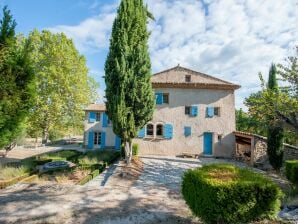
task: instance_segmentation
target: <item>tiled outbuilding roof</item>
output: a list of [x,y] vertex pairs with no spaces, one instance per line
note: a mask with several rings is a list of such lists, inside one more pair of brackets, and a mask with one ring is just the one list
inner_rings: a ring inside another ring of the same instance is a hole
[[83,110],[87,111],[106,111],[106,107],[105,104],[91,104],[87,106],[88,107]]
[[[240,88],[240,86],[220,79],[215,77],[186,68],[179,66],[154,74],[151,78],[153,88],[191,88],[214,89],[229,89],[234,90]],[[186,81],[186,76],[189,76],[190,81]]]

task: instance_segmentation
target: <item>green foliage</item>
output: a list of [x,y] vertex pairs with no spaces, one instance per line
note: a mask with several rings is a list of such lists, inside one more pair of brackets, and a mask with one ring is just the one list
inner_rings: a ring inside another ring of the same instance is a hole
[[280,170],[281,166],[282,168],[283,158],[283,139],[284,135],[283,132],[283,128],[278,126],[271,126],[268,128],[267,141],[267,153],[269,160],[270,163],[275,170]]
[[189,170],[184,173],[182,185],[182,193],[184,198],[194,215],[199,216],[205,223],[246,223],[254,220],[267,218],[272,219],[276,217],[279,210],[282,193],[278,186],[268,179],[259,174],[253,172],[247,169],[238,168],[233,165],[225,164],[215,164],[211,165],[207,165],[194,170]]
[[[154,109],[154,95],[150,81],[151,75],[151,64],[149,55],[148,44],[149,33],[147,30],[147,24],[148,18],[152,17],[143,3],[143,0],[122,0],[118,9],[117,15],[113,25],[108,56],[105,65],[106,99],[107,97],[107,112],[110,119],[112,120],[114,133],[121,138],[126,146],[125,154],[128,162],[131,157],[131,139],[136,137],[138,130],[142,128],[152,117]],[[129,143],[129,149],[126,143]]]
[[97,97],[96,91],[97,85],[95,81],[88,76],[88,70],[84,56],[80,55],[74,45],[72,40],[68,38],[62,33],[55,34],[45,30],[41,32],[35,30],[30,33],[28,38],[31,44],[32,49],[31,58],[34,63],[34,67],[37,78],[36,84],[38,96],[29,120],[29,133],[34,137],[42,134],[45,143],[48,140],[49,132],[58,133],[70,134],[82,129],[83,125],[84,113],[82,109],[88,104],[95,101]]
[[13,20],[13,18],[10,12],[10,10],[8,10],[7,6],[4,6],[3,11],[3,18],[0,22],[0,48],[3,46],[7,45],[15,36],[15,29],[16,25],[17,25],[15,20]]
[[139,154],[139,145],[136,143],[135,142],[132,146],[132,155],[134,156],[138,156]]
[[103,165],[102,165],[93,171],[87,176],[80,181],[79,184],[79,185],[83,185],[85,184],[97,176],[101,173],[102,173],[106,166],[105,165],[104,163]]
[[288,160],[288,162],[287,160],[285,164],[286,170],[286,175],[289,180],[293,183],[298,184],[298,160]]
[[119,159],[119,152],[114,151],[102,150],[94,150],[92,151],[88,151],[86,154],[82,155],[78,158],[78,162],[79,164],[84,166],[88,165],[101,164],[105,163],[110,164],[116,160],[118,157]]
[[0,149],[11,144],[14,140],[15,141],[25,127],[25,122],[29,112],[33,105],[35,93],[35,77],[29,56],[30,50],[29,42],[26,40],[22,46],[19,45],[17,40],[14,35],[15,31],[14,31],[16,24],[6,7],[4,7],[3,12],[4,13],[3,18],[0,22],[0,84],[1,88],[0,93]]
[[266,131],[266,127],[261,123],[253,116],[241,110],[236,110],[236,130],[246,132],[253,133],[265,136],[267,134]]
[[278,86],[276,74],[277,72],[276,67],[272,62],[271,68],[270,66],[268,81],[268,87],[266,88],[273,90],[278,90]]
[[75,150],[60,150],[62,151],[53,152],[41,155],[36,157],[36,160],[42,161],[46,160],[59,161],[64,160],[71,161],[73,157],[78,157],[83,154],[82,153]]
[[12,178],[24,176],[26,174],[28,174],[28,168],[25,166],[21,166],[17,167],[11,166],[0,165],[0,180],[5,180],[12,179]]

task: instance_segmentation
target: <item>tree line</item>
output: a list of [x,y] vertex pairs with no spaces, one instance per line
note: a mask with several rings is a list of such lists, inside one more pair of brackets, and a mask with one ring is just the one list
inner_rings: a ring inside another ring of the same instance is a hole
[[88,75],[89,71],[86,65],[86,59],[77,50],[72,40],[62,33],[52,33],[46,29],[41,31],[35,30],[31,31],[27,37],[21,34],[16,35],[15,29],[17,25],[9,9],[5,6],[2,11],[2,18],[0,21],[0,149],[8,147],[17,140],[19,136],[25,132],[27,136],[36,137],[42,137],[45,144],[50,138],[52,139],[72,133],[76,133],[82,129],[83,125],[84,107],[98,98],[97,91],[98,85],[95,80]]

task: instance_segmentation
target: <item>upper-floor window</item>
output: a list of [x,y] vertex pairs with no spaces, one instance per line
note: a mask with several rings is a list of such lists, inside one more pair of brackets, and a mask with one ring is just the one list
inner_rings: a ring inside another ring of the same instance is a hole
[[147,124],[146,131],[146,135],[149,136],[153,136],[154,130],[153,132],[154,127],[153,124]]
[[96,112],[96,121],[100,121],[101,112],[100,114],[100,112]]
[[163,93],[163,103],[165,104],[169,104],[169,93]]
[[185,75],[185,82],[191,82],[191,75]]
[[218,134],[218,141],[221,142],[222,138],[222,134]]
[[156,129],[156,136],[163,136],[163,125],[161,124],[157,124]]
[[101,132],[94,132],[94,140],[93,138],[94,142],[94,145],[100,145],[101,143]]
[[191,111],[191,107],[189,106],[185,106],[185,113],[186,115],[190,115]]
[[220,107],[214,107],[214,115],[216,116],[220,116]]

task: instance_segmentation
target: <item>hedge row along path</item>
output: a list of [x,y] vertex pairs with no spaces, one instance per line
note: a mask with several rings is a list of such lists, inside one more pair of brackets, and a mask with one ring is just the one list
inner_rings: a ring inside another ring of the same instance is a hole
[[[111,224],[134,223],[200,223],[200,221],[192,217],[191,213],[184,201],[180,192],[181,177],[184,171],[190,168],[194,168],[204,164],[230,162],[226,160],[218,160],[210,158],[192,159],[185,159],[169,157],[143,157],[144,170],[138,180],[119,178],[119,172],[120,168],[118,164],[114,164],[105,172],[101,174],[84,186],[50,185],[39,185],[22,183],[10,187],[6,189],[0,190],[0,223],[92,223],[107,223]],[[237,165],[244,166],[243,164],[237,162]]]

